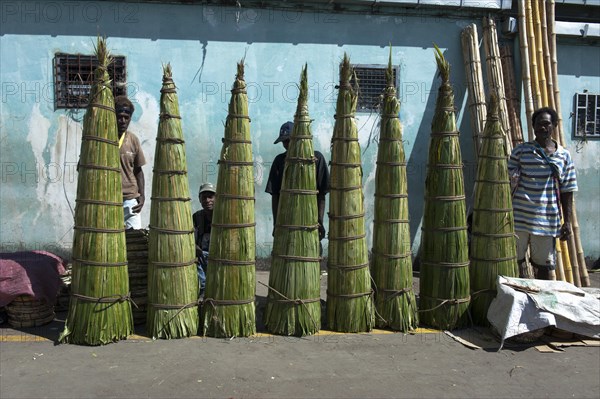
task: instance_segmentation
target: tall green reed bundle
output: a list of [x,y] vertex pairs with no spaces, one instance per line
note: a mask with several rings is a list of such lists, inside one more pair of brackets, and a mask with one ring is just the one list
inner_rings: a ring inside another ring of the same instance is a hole
[[95,50],[99,64],[94,73],[94,80],[84,121],[78,179],[73,246],[73,272],[69,310],[64,329],[59,338],[59,342],[93,345],[105,344],[126,338],[134,330],[129,293],[120,164],[117,126],[110,80],[107,70],[111,58],[104,39],[98,38]]
[[349,58],[345,53],[341,66],[339,91],[336,108],[334,131],[332,141],[331,181],[329,211],[329,245],[328,260],[327,317],[329,328],[335,331],[346,332],[359,332],[370,331],[374,324],[374,310],[369,269],[364,216],[364,197],[362,187],[362,166],[355,115],[357,103],[357,87],[353,88],[350,83],[353,72]]
[[205,297],[203,312],[203,330],[205,335],[216,337],[250,336],[256,333],[255,312],[255,220],[252,148],[250,138],[250,119],[248,115],[248,102],[244,77],[244,65],[242,60],[237,65],[237,74],[232,90],[219,165],[216,199],[213,214]]
[[470,258],[470,279],[472,292],[471,313],[475,324],[488,326],[487,313],[490,304],[495,295],[497,276],[519,277],[516,256],[516,247],[512,204],[505,145],[505,134],[499,119],[499,104],[495,95],[491,95],[488,108],[488,115],[479,156],[475,186],[475,191]]
[[442,329],[450,329],[465,325],[468,320],[468,308],[470,299],[468,247],[465,196],[461,153],[459,143],[459,133],[456,125],[453,90],[449,82],[450,66],[439,48],[435,45],[435,55],[442,82],[438,92],[429,149],[427,176],[425,184],[425,200],[421,247],[420,296],[420,320],[422,324]]
[[176,87],[172,78],[171,65],[167,64],[163,69],[163,83],[161,88],[160,117],[156,142],[149,235],[147,329],[150,337],[168,339],[186,337],[197,334],[199,321],[198,304],[198,281],[196,265],[194,231],[193,226],[185,147],[181,123]]
[[265,325],[269,331],[276,334],[301,336],[313,334],[319,331],[321,318],[320,295],[320,267],[316,175],[316,170],[314,152],[307,101],[308,97],[307,66],[305,65],[301,72],[300,91],[294,125],[286,158],[275,229],[271,268],[270,272],[268,300],[265,315]]
[[390,57],[386,75],[387,87],[384,92],[384,99],[382,109],[375,182],[375,211],[373,245],[371,267],[375,288],[375,304],[378,315],[376,322],[377,327],[389,327],[394,330],[407,331],[414,330],[418,326],[417,305],[413,289],[411,248],[409,224],[406,164],[402,138],[402,127],[399,117],[400,104],[397,98],[395,84],[393,78],[391,54],[390,48]]

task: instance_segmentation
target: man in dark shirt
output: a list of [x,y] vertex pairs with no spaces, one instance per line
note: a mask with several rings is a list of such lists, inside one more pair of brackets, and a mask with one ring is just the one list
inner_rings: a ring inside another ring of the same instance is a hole
[[[272,195],[272,206],[273,224],[276,225],[277,212],[286,156],[290,141],[290,136],[293,129],[293,123],[289,121],[281,126],[279,135],[274,144],[281,142],[287,151],[276,156],[271,167],[265,191]],[[323,225],[324,212],[325,208],[325,196],[329,191],[329,173],[326,161],[323,155],[318,151],[314,152],[316,160],[317,197],[318,213],[319,235],[321,241],[325,236],[325,229]]]
[[200,289],[201,295],[205,289],[206,272],[208,261],[211,228],[216,189],[212,183],[204,183],[200,186],[199,199],[203,209],[193,214],[193,221],[195,233],[196,253],[198,260],[197,264]]

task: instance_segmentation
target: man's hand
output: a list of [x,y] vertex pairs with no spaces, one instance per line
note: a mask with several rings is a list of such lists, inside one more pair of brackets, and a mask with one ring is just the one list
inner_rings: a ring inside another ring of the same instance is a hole
[[566,222],[561,226],[560,231],[560,240],[564,241],[568,239],[568,238],[572,233],[572,227],[570,222]]
[[138,204],[133,207],[132,210],[135,213],[140,213],[143,207],[145,202],[145,198],[144,195],[141,195],[137,198]]

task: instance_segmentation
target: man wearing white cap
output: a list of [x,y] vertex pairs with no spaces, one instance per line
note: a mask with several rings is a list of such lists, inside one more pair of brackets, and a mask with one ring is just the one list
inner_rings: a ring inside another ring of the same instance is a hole
[[193,220],[195,233],[196,253],[198,260],[197,264],[200,290],[201,295],[204,291],[206,276],[206,270],[208,263],[208,259],[210,240],[211,227],[216,190],[212,183],[204,183],[200,186],[199,195],[199,199],[203,209],[198,211],[193,214]]

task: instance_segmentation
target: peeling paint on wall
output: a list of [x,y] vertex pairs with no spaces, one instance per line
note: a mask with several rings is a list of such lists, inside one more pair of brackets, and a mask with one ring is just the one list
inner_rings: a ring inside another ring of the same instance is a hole
[[[272,160],[284,149],[273,144],[282,122],[293,119],[300,68],[305,63],[309,65],[310,107],[314,145],[329,161],[339,63],[345,51],[356,64],[386,65],[392,43],[395,63],[400,66],[399,94],[407,160],[409,205],[414,251],[418,248],[431,118],[439,84],[431,46],[434,41],[444,49],[453,66],[452,82],[455,87],[466,180],[473,179],[473,166],[467,163],[473,159],[469,115],[465,111],[464,74],[459,43],[460,31],[464,24],[482,21],[475,10],[460,19],[406,15],[397,17],[351,14],[297,13],[299,20],[289,21],[277,11],[247,9],[236,22],[235,9],[198,5],[162,4],[155,2],[140,2],[135,25],[107,17],[99,23],[77,20],[72,23],[8,19],[0,28],[1,82],[10,82],[11,97],[4,88],[0,120],[2,148],[2,189],[0,193],[0,210],[2,214],[2,241],[13,240],[30,246],[38,242],[50,242],[67,247],[72,239],[72,219],[77,181],[76,165],[81,143],[81,119],[85,110],[73,111],[54,110],[53,99],[30,91],[36,87],[51,87],[53,74],[51,66],[54,52],[91,54],[93,39],[100,28],[109,38],[109,45],[116,54],[127,56],[127,75],[136,109],[130,129],[140,137],[147,162],[145,169],[147,202],[142,213],[143,224],[147,226],[149,219],[152,174],[159,109],[160,62],[172,62],[178,90],[188,164],[188,172],[193,210],[201,209],[196,192],[203,181],[216,182],[223,129],[236,63],[245,55],[249,87],[251,126],[255,172],[257,255],[266,256],[270,253],[272,224],[270,197],[264,190]],[[575,150],[577,144],[568,137],[567,147],[571,150],[581,183],[577,198],[586,253],[600,254],[599,226],[600,168],[600,142],[590,142]],[[572,93],[600,88],[597,64],[600,47],[559,44],[559,70],[564,118],[567,122]],[[369,240],[372,236],[372,215],[377,146],[378,115],[359,113],[357,119],[363,164],[363,181]],[[108,16],[120,3],[106,1],[97,4]],[[172,19],[178,20],[177,28],[172,27]]]

